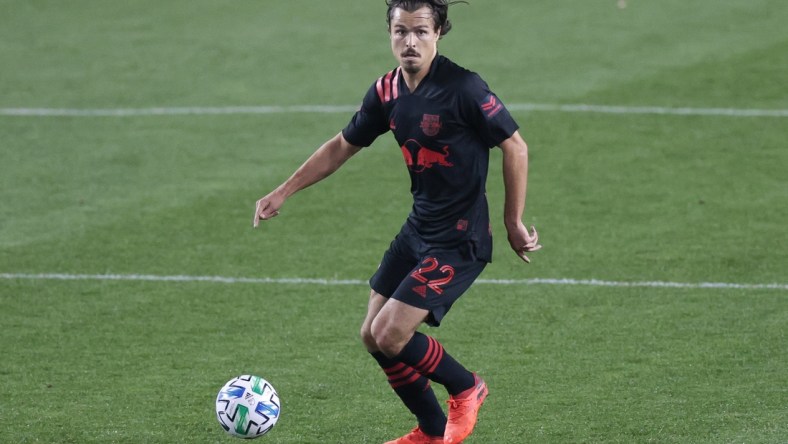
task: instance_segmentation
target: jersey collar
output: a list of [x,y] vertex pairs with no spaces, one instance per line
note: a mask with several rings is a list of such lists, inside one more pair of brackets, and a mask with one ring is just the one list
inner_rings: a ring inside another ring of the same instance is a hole
[[441,62],[444,57],[437,52],[431,63],[430,68],[427,74],[421,81],[414,91],[411,92],[407,87],[404,78],[399,78],[400,86],[400,91],[404,91],[405,94],[412,95],[418,94],[423,87],[435,74]]

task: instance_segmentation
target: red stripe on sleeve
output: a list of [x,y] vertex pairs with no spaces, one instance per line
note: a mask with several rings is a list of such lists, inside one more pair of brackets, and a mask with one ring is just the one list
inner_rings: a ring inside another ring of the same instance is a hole
[[384,103],[390,101],[391,99],[391,81],[392,73],[394,72],[390,72],[385,75],[385,78],[383,82],[384,84]]
[[383,77],[382,77],[377,80],[376,85],[377,93],[382,103],[384,101],[383,86]]
[[402,68],[398,67],[395,72],[395,75],[392,82],[393,90],[393,97],[391,97],[395,100],[397,99],[399,94],[399,90],[398,86],[400,73],[401,69]]

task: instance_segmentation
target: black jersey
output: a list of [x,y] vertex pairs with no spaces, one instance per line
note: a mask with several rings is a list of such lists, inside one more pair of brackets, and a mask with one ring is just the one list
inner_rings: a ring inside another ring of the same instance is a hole
[[369,89],[360,108],[343,131],[343,135],[348,142],[356,146],[367,147],[380,135],[391,130],[400,146],[410,175],[413,206],[406,224],[431,247],[451,246],[470,239],[475,245],[477,258],[487,261],[491,261],[492,249],[491,232],[485,189],[489,160],[489,150],[513,135],[518,126],[502,103],[478,75],[459,66],[443,56],[437,55],[433,61],[428,74],[413,92],[409,91],[398,67],[380,78]]

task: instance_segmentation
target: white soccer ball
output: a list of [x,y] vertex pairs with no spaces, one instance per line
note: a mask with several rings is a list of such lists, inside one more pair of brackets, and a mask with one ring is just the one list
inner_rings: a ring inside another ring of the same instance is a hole
[[272,429],[277,422],[280,415],[280,402],[278,394],[272,385],[264,379],[254,375],[243,375],[232,379],[225,384],[219,392],[216,401],[216,413],[218,421],[224,430],[234,436],[242,438],[256,438],[264,435]]

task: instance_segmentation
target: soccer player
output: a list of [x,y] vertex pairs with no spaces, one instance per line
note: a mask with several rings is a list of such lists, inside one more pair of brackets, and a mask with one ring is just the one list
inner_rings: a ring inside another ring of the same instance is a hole
[[[541,248],[535,228],[527,229],[522,221],[525,204],[528,158],[527,147],[506,107],[478,75],[459,66],[437,52],[438,40],[449,32],[448,0],[388,0],[387,20],[392,52],[399,66],[376,80],[367,91],[360,108],[341,132],[323,144],[281,185],[257,201],[252,225],[276,216],[288,197],[328,176],[382,134],[391,131],[400,147],[412,181],[413,209],[370,280],[371,289],[367,314],[361,328],[362,343],[386,374],[390,385],[419,423],[410,433],[387,444],[460,443],[473,431],[479,409],[489,392],[485,382],[454,359],[437,340],[416,330],[423,323],[437,327],[454,302],[469,288],[492,258],[492,237],[485,191],[490,149],[497,146],[502,150],[505,194],[504,220],[511,248],[527,263],[529,253]],[[430,383],[442,384],[449,394],[448,419],[437,400]]]

